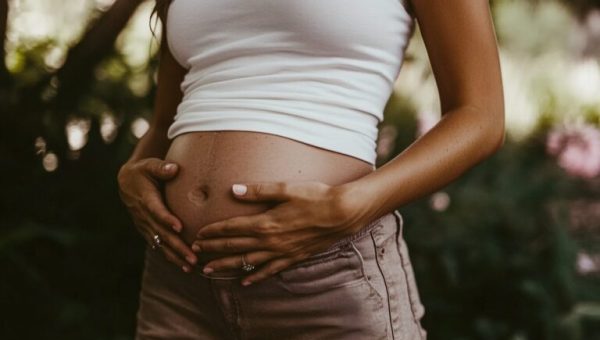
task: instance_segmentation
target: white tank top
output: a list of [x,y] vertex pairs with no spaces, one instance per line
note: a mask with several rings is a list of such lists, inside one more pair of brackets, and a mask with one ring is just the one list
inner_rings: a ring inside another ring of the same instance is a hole
[[402,65],[406,48],[414,30],[414,20],[407,7],[407,0],[173,0],[168,10],[166,31],[168,46],[175,59],[188,70],[180,87],[184,95],[168,132],[169,140],[183,133],[195,131],[236,130],[261,132],[282,136],[325,149],[344,154],[375,164],[378,125],[383,119],[383,110],[393,90],[393,86]]

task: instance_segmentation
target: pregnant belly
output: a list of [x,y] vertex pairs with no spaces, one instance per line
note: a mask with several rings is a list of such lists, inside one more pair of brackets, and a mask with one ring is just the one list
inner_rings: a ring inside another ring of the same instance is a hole
[[[207,224],[237,216],[256,214],[273,207],[274,203],[242,201],[235,199],[231,191],[231,186],[235,183],[262,181],[319,181],[333,186],[355,180],[373,171],[373,166],[362,160],[272,134],[244,131],[207,131],[186,133],[178,136],[172,142],[165,159],[180,164],[180,170],[176,178],[165,184],[165,200],[168,207],[183,223],[182,237],[186,243],[191,244],[195,238],[197,231]],[[205,263],[224,254],[206,252],[198,254],[200,263]]]

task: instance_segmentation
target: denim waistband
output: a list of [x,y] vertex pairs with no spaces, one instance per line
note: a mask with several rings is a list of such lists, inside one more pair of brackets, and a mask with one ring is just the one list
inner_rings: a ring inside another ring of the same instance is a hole
[[372,229],[382,222],[383,219],[388,215],[393,213],[389,213],[384,215],[378,218],[373,220],[366,225],[357,232],[353,234],[347,236],[337,241],[330,246],[327,250],[330,250],[338,247],[361,238],[369,234]]
[[[370,234],[371,230],[382,223],[385,218],[391,218],[392,212],[389,213],[385,214],[380,217],[373,220],[367,224],[357,232],[342,238],[332,244],[325,250],[319,253],[320,254],[332,252],[337,248],[339,248]],[[202,265],[196,273],[203,277],[211,279],[237,279],[245,276],[249,274],[241,269],[237,269],[222,271],[212,274],[205,274],[201,272]],[[316,254],[312,256],[319,255]]]

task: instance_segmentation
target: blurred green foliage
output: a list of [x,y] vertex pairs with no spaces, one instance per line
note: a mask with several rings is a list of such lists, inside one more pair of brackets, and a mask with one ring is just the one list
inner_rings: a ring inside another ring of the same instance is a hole
[[[149,113],[150,96],[140,97],[134,95],[126,85],[132,72],[119,55],[113,54],[97,67],[101,70],[116,65],[126,71],[113,76],[97,79],[69,111],[62,111],[50,102],[52,87],[44,87],[37,93],[31,93],[31,79],[40,79],[48,73],[39,57],[44,47],[36,46],[26,53],[24,79],[18,73],[15,78],[17,82],[2,99],[4,115],[0,129],[1,163],[2,169],[0,203],[0,266],[2,273],[0,284],[0,300],[4,306],[0,326],[0,339],[126,339],[131,337],[139,287],[143,243],[136,233],[118,197],[116,179],[118,168],[129,156],[136,139],[130,132],[130,123],[136,114]],[[91,124],[87,145],[75,153],[69,149],[65,131],[65,119],[73,115],[90,119]],[[99,133],[100,113],[107,109],[121,121],[118,134],[112,143],[106,144]],[[51,173],[43,169],[43,156],[52,152],[58,156],[58,168]],[[45,151],[36,152],[35,141],[39,135],[45,139]]]
[[[591,313],[581,314],[576,306],[582,301],[600,301],[600,283],[597,279],[583,280],[575,271],[576,253],[580,245],[569,233],[569,203],[575,199],[598,197],[597,189],[589,188],[583,180],[568,177],[545,152],[545,126],[524,141],[514,142],[510,138],[499,152],[470,170],[461,178],[440,191],[450,199],[446,209],[435,209],[434,193],[399,209],[404,218],[404,236],[409,246],[422,299],[426,307],[424,325],[432,339],[600,339],[598,318],[588,318]],[[400,136],[413,136],[415,131],[401,99],[388,103],[387,120],[397,127]],[[400,140],[393,155],[402,151],[410,142]],[[600,303],[589,307],[600,313]]]

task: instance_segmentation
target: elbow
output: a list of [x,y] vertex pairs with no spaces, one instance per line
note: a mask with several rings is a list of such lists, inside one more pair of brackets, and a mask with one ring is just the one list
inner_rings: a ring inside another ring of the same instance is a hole
[[488,121],[485,138],[486,142],[485,145],[488,145],[488,156],[491,156],[500,150],[504,144],[506,139],[505,114],[503,106],[495,108],[488,111],[493,113]]
[[[501,149],[504,144],[505,140],[505,133],[503,129],[502,129],[499,137],[496,137],[489,142],[490,147],[487,156],[490,157],[496,153]],[[495,129],[494,134],[498,134],[498,129]]]
[[506,137],[505,120],[505,115],[504,106],[497,101],[493,102],[473,104],[465,106],[469,112],[469,116],[474,127],[476,126],[478,132],[473,142],[479,156],[484,159],[493,155],[501,149],[505,142]]

